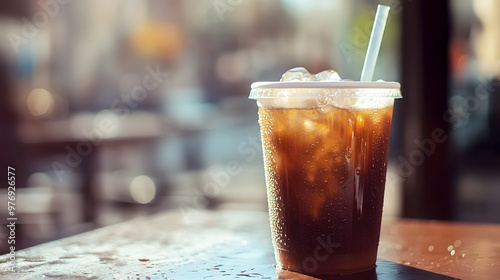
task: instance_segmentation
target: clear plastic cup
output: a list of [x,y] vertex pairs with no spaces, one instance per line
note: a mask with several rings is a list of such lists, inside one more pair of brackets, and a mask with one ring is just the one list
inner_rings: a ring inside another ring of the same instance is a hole
[[352,274],[373,269],[375,264],[379,239],[389,146],[389,141],[394,99],[401,98],[400,84],[392,82],[319,81],[315,82],[254,82],[249,98],[256,100],[259,107],[259,121],[262,140],[271,229],[276,261],[279,268],[312,275]]

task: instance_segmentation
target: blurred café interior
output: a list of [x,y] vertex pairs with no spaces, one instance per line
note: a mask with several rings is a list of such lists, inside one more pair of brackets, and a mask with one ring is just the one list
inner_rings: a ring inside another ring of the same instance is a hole
[[[312,73],[335,68],[343,79],[359,79],[377,3],[389,5],[391,10],[375,72],[375,79],[401,82],[404,98],[396,101],[392,128],[391,149],[383,217],[394,217],[500,223],[500,34],[500,0],[417,1],[403,0],[314,1],[292,0],[201,1],[197,0],[87,0],[4,1],[0,9],[0,95],[1,167],[13,166],[16,171],[16,204],[18,248],[30,246],[161,211],[182,211],[186,221],[202,209],[231,209],[265,211],[267,206],[256,102],[247,99],[251,82],[278,79],[288,69],[303,65]],[[7,181],[5,177],[0,194],[1,217],[7,217]],[[437,128],[447,140],[438,144],[431,141]],[[1,242],[1,253],[7,252],[7,243]],[[7,228],[1,227],[0,236],[7,237]]]

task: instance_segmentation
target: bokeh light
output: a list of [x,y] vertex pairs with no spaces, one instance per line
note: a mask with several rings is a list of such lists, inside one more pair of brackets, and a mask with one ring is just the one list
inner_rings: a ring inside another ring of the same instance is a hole
[[40,88],[36,88],[30,92],[27,98],[27,105],[28,109],[33,116],[38,117],[44,116],[49,114],[52,110],[54,106],[54,99],[51,93],[44,89]]
[[149,176],[141,175],[134,178],[130,184],[130,193],[133,199],[137,202],[141,204],[146,204],[151,202],[155,198],[156,194],[156,186],[153,180]]

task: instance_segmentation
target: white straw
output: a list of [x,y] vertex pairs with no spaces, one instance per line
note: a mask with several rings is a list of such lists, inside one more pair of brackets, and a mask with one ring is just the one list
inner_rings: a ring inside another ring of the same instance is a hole
[[361,81],[370,81],[372,80],[375,67],[378,56],[381,43],[390,7],[383,5],[378,5],[370,38],[366,55],[362,71],[361,77]]

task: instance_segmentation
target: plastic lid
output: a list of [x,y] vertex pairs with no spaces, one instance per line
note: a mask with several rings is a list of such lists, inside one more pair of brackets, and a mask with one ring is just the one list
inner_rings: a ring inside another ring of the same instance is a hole
[[280,98],[284,97],[291,98],[331,97],[350,98],[377,98],[381,97],[390,98],[402,98],[400,88],[400,84],[396,82],[388,82],[380,81],[376,82],[370,81],[366,82],[354,81],[307,81],[305,82],[256,82],[251,85],[250,99],[263,98]]
[[287,82],[265,81],[263,82],[255,82],[251,84],[251,89],[264,88],[352,88],[366,88],[389,89],[400,89],[400,84],[396,82],[390,82],[362,81],[317,81],[295,82],[293,81]]

